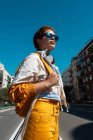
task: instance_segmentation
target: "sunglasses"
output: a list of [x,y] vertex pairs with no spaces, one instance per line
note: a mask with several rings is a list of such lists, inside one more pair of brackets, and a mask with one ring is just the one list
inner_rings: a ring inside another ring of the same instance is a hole
[[46,36],[46,38],[50,40],[53,39],[56,41],[58,41],[59,37],[58,36],[53,34],[49,32],[45,32],[42,37],[45,36]]

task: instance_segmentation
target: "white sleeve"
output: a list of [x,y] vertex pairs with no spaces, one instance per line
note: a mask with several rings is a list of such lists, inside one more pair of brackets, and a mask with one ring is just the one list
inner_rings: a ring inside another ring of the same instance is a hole
[[32,54],[30,55],[25,59],[23,63],[20,67],[13,81],[13,85],[14,84],[25,82],[34,82],[35,81],[38,74],[38,57],[35,56],[37,55]]

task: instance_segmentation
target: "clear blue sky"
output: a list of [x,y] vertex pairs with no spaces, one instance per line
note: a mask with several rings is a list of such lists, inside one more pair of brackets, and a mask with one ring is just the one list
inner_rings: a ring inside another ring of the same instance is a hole
[[93,0],[0,0],[0,62],[4,64],[6,68],[11,75],[14,75],[16,69],[20,62],[28,55],[35,50],[34,48],[32,39],[34,34],[37,29],[43,25],[49,25],[55,28],[56,32],[60,38],[57,44],[55,50],[51,53],[55,56],[56,62],[59,68],[61,73],[68,67],[71,61],[72,57],[77,55],[79,52],[86,44],[91,37],[93,37]]

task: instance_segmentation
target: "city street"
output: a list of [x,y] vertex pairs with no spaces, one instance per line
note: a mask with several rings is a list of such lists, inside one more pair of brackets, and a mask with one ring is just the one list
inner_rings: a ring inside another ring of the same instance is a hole
[[16,115],[14,110],[8,110],[10,111],[0,112],[0,140],[9,140],[12,135],[17,128],[21,121],[21,119]]
[[[34,140],[35,138],[38,140],[55,140],[53,139],[62,140],[93,140],[93,0],[33,0],[0,0],[0,69],[0,140],[14,140],[27,139]],[[58,133],[56,136],[56,131]],[[52,138],[55,136],[56,138]],[[23,116],[25,117],[18,117]]]
[[[87,110],[76,108],[78,109],[71,109],[69,113],[64,112],[60,112],[59,125],[60,123],[60,133],[62,137],[63,140],[92,140],[93,138],[93,110]],[[0,140],[9,140],[9,139],[17,128],[21,121],[21,119],[15,114],[14,110],[10,110],[10,111],[1,112],[0,115]]]

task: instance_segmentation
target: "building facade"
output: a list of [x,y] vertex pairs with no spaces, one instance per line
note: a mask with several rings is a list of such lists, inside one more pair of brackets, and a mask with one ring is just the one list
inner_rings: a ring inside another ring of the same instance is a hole
[[[72,89],[69,94],[73,94],[74,95],[74,99],[77,100],[89,101],[93,101],[93,39],[89,41],[83,49],[79,52],[77,56],[73,58],[70,65],[70,69],[67,68],[63,73],[62,75],[63,79],[64,86],[67,84],[65,83],[70,83],[67,85],[72,85],[73,88]],[[70,74],[69,72],[70,70]]]
[[77,68],[77,57],[74,57],[71,62],[71,66],[72,76],[71,74],[72,78],[72,83],[73,87],[72,91],[74,95],[76,101],[80,100],[79,90],[78,85],[78,81]]
[[64,85],[65,86],[72,86],[72,82],[71,71],[71,67],[70,66],[63,72],[62,77],[62,78]]
[[2,64],[0,64],[0,90],[4,88],[9,88],[10,85],[12,81],[12,76],[8,73],[4,67],[4,65]]
[[77,64],[78,81],[78,85],[80,97],[82,100],[93,100],[93,40],[91,40],[80,52],[78,55]]

